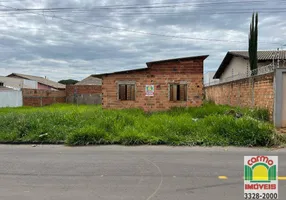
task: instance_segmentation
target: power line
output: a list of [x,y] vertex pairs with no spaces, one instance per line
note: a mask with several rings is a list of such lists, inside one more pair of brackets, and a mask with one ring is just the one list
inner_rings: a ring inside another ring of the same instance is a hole
[[199,2],[193,3],[187,2],[183,3],[179,3],[151,4],[145,4],[121,5],[114,5],[96,6],[89,9],[85,8],[68,7],[52,8],[18,8],[2,10],[0,11],[14,11],[15,9],[18,11],[56,11],[71,10],[90,11],[98,9],[128,9],[126,10],[133,9],[142,9],[146,8],[150,9],[157,8],[172,8],[179,7],[196,6],[217,5],[221,4],[228,5],[234,4],[249,3],[253,3],[251,4],[258,3],[268,2],[264,0],[255,0],[253,1],[234,1],[214,2],[207,2],[197,3]]
[[[225,42],[237,42],[241,43],[243,41],[235,41],[216,39],[199,38],[183,37],[176,36],[170,35],[160,34],[147,32],[132,30],[124,28],[119,28],[107,26],[98,25],[92,24],[85,22],[71,20],[56,16],[46,15],[35,13],[32,14],[34,14],[43,16],[48,17],[52,17],[58,19],[59,19],[70,22],[71,23],[83,24],[95,27],[104,28],[109,29],[118,30],[135,33],[148,35],[164,37],[182,39],[197,40],[208,41]],[[5,7],[12,8],[17,10],[17,8],[15,8],[8,6],[0,5],[1,7]],[[33,12],[29,12],[31,13]]]
[[9,2],[9,3],[12,2],[23,2],[27,0],[11,0],[3,1],[1,0],[0,3]]
[[[140,31],[124,28],[120,28],[108,26],[99,25],[81,21],[77,21],[60,17],[56,16],[46,15],[37,13],[29,12],[32,14],[39,15],[41,16],[54,18],[69,22],[71,23],[82,24],[95,27],[100,28],[110,29],[123,31],[140,34],[155,36],[170,38],[180,39],[193,40],[205,41],[220,42],[228,42],[241,43],[245,43],[244,41],[232,40],[215,39],[209,38],[188,37],[171,35],[155,33]],[[0,5],[1,7],[12,8],[17,10],[17,8],[15,8],[8,6]]]
[[[205,12],[179,12],[181,13],[173,12],[129,12],[123,13],[125,12],[110,13],[106,13],[110,15],[92,15],[87,17],[119,17],[130,16],[151,15],[174,16],[180,16],[197,15],[195,16],[204,15],[217,14],[221,15],[228,14],[242,14],[253,13],[253,9],[236,9],[232,11],[230,10],[232,9],[228,9],[224,11],[222,10],[200,10]],[[257,9],[254,11],[261,13],[282,13],[286,12],[286,8],[269,8],[267,9]],[[71,13],[57,13],[57,15],[62,14],[66,15],[65,16],[65,17],[69,17],[74,16],[80,14],[87,14],[83,12],[73,12]],[[20,13],[14,12],[16,13],[3,14],[0,16],[13,16],[14,15],[37,14],[35,13],[28,12],[24,13]]]

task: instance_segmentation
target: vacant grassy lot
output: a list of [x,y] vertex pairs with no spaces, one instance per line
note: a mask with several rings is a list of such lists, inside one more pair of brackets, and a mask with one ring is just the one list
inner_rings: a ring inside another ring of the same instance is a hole
[[0,109],[0,142],[24,142],[31,143],[35,142],[50,143],[55,143],[64,142],[69,145],[110,144],[120,144],[129,145],[152,144],[183,145],[224,145],[247,146],[272,146],[277,144],[280,140],[276,134],[272,125],[268,122],[268,113],[264,110],[253,110],[234,108],[210,104],[206,104],[199,108],[175,108],[167,112],[145,113],[139,109],[117,110],[104,110],[99,106],[81,106],[62,104],[39,108],[21,107],[23,108],[8,108]]

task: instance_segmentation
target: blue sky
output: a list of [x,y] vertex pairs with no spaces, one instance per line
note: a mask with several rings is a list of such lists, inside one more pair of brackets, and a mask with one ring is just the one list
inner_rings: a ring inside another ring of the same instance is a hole
[[[158,0],[154,1],[148,0],[119,0],[115,1],[109,0],[67,0],[63,1],[53,0],[0,0],[1,23],[0,28],[0,55],[1,59],[0,66],[0,75],[6,75],[12,72],[43,76],[53,80],[58,80],[71,78],[80,80],[91,74],[145,67],[148,61],[200,55],[210,55],[205,62],[205,72],[216,70],[228,50],[247,50],[249,25],[253,11],[259,11],[259,50],[282,48],[286,41],[286,27],[285,14],[286,2],[282,0],[269,1],[265,0],[187,0],[176,1]],[[14,10],[19,9],[33,9],[31,10]]]

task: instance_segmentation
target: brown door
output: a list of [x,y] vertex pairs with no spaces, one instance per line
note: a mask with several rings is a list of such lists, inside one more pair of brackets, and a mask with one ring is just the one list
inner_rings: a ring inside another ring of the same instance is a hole
[[282,97],[283,95],[282,108],[282,127],[286,127],[286,73],[283,73],[283,90],[282,90],[283,92]]

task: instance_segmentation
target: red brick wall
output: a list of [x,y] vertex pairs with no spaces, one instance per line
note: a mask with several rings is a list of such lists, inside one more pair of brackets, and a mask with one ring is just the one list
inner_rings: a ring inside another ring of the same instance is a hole
[[102,100],[102,89],[101,85],[68,85],[66,88],[67,101],[68,103],[83,104],[101,104]]
[[274,75],[273,73],[249,78],[248,78],[227,83],[207,87],[204,89],[205,91],[206,100],[212,100],[217,104],[221,104],[235,106],[249,107],[253,108],[254,107],[265,108],[269,110],[271,118],[272,117],[274,106],[274,91],[273,87]]
[[75,95],[74,94],[75,91],[78,94],[101,94],[102,92],[102,90],[101,85],[67,85],[66,88],[66,92],[67,96]]
[[30,89],[22,89],[23,97],[23,105],[26,106],[43,106],[50,105],[56,103],[65,103],[66,101],[66,92],[64,91],[56,91],[48,90]]
[[[137,71],[133,70],[133,71],[104,75],[103,78],[102,88],[103,94],[103,103],[102,101],[103,108],[133,108],[131,107],[141,108],[147,111],[165,110],[173,107],[177,107],[200,106],[202,103],[203,87],[202,83],[203,75],[203,59],[188,60],[190,61],[172,61],[160,63],[154,63],[146,69]],[[135,101],[123,101],[118,99],[117,81],[135,81],[136,88]],[[187,83],[187,101],[177,102],[169,101],[169,84],[174,83],[179,83],[183,81]],[[154,96],[145,96],[145,85],[154,85],[155,89]]]

